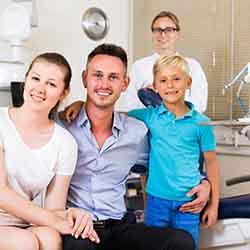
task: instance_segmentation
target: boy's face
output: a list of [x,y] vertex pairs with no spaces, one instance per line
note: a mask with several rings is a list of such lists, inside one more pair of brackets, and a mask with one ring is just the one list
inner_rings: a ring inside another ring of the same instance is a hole
[[164,104],[182,104],[184,103],[185,93],[187,89],[191,87],[191,83],[192,81],[190,77],[179,67],[175,65],[168,65],[164,67],[163,67],[157,72],[155,76],[154,87],[159,93],[163,100]]

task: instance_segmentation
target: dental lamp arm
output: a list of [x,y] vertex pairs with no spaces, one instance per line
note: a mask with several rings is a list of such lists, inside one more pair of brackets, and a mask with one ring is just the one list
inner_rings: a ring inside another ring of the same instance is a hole
[[249,73],[250,69],[250,63],[248,63],[248,64],[244,66],[244,67],[232,80],[232,81],[225,85],[224,88],[227,89],[231,87],[233,85],[239,80],[242,79],[243,74],[244,75],[248,75],[250,72]]
[[241,131],[240,129],[240,134],[243,135],[245,135],[250,141],[250,126],[248,126],[244,127]]

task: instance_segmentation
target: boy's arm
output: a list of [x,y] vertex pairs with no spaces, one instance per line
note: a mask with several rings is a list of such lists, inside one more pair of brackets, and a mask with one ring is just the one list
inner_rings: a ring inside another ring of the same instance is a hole
[[211,187],[210,199],[208,204],[202,217],[202,221],[205,226],[205,227],[209,227],[216,223],[218,213],[219,197],[219,169],[218,162],[216,156],[216,152],[214,151],[207,151],[209,152],[204,152],[205,165],[208,179],[210,183]]
[[81,101],[76,101],[72,103],[68,106],[66,107],[65,108],[64,110],[59,112],[59,117],[60,119],[68,122],[69,123],[70,123],[75,120],[78,115],[80,112],[80,111],[85,104],[85,102]]

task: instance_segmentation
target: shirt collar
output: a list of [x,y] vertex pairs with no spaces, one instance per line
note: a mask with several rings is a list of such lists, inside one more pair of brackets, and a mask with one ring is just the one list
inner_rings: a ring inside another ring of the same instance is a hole
[[[160,55],[159,53],[155,52],[154,52],[152,56],[155,58],[160,58],[158,57],[164,56],[164,54]],[[173,55],[180,55],[176,50],[175,54],[174,52]]]
[[[114,112],[113,115],[113,120],[112,131],[114,136],[117,137],[118,137],[120,131],[124,129],[124,123],[122,119],[122,115],[120,113],[116,112]],[[86,109],[81,109],[81,110],[77,118],[76,122],[77,126],[81,127],[84,126],[88,126],[89,130],[91,127],[86,111],[84,110]]]
[[76,123],[78,127],[80,127],[85,126],[88,122],[89,124],[89,121],[85,110],[84,108],[82,109],[81,110],[77,118]]
[[[191,117],[194,115],[195,109],[194,111],[194,106],[191,102],[185,101],[185,104],[188,106],[189,110],[182,118]],[[171,115],[173,115],[163,103],[161,103],[161,104],[158,108],[158,115],[164,114],[165,113],[170,116]],[[180,119],[179,117],[178,119]]]

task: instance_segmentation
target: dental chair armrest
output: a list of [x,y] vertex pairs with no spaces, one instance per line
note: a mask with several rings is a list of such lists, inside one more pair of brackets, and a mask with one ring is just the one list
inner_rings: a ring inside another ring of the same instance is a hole
[[220,199],[219,205],[218,218],[219,219],[239,218],[250,218],[250,195],[248,194],[239,196],[224,198]]
[[244,175],[246,176],[241,176],[230,179],[226,181],[226,185],[229,186],[241,183],[250,181],[250,175]]
[[[250,194],[246,194],[244,195],[229,197],[220,199],[219,206],[218,217],[219,219],[240,218],[250,218]],[[230,179],[226,181],[226,185],[229,186],[241,183],[250,181],[250,175],[244,175],[246,176],[241,176]]]
[[154,91],[153,89],[149,88],[140,88],[137,93],[138,97],[142,103],[143,103],[145,107],[154,107],[158,106],[162,103],[162,99],[159,94]]

